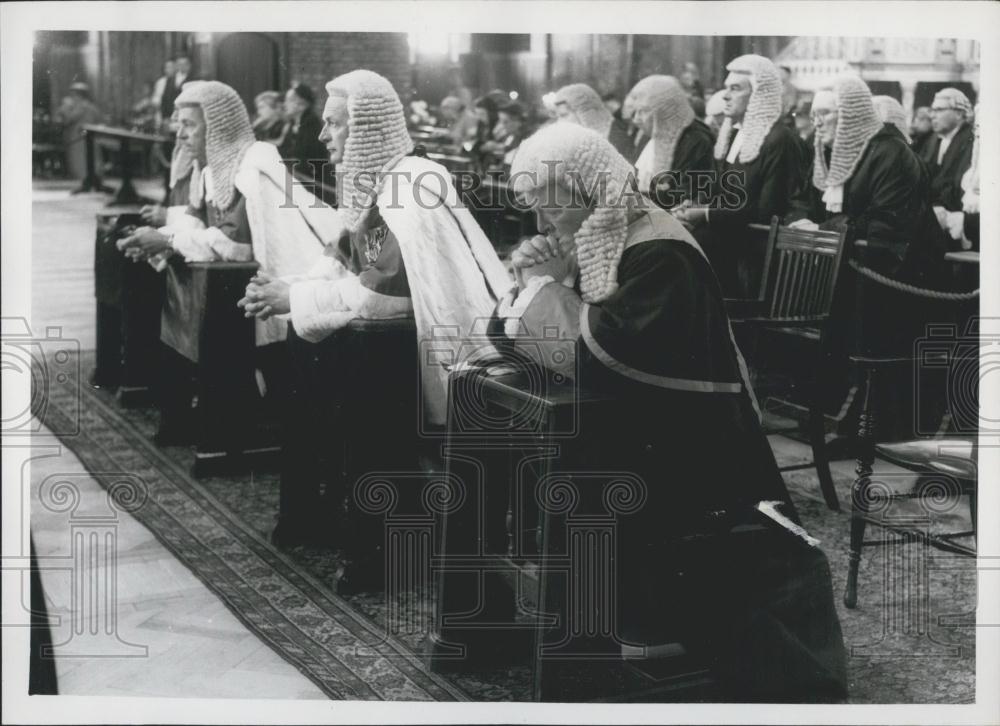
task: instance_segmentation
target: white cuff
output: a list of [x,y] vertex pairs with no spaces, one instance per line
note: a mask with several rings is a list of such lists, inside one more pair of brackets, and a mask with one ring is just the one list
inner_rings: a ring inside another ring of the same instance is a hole
[[320,280],[306,280],[293,283],[289,290],[289,296],[292,324],[299,336],[310,342],[318,342],[345,325],[357,316],[356,312],[348,309],[341,293],[341,283],[355,278],[346,278],[338,281]]
[[523,290],[519,292],[515,289],[510,291],[499,303],[497,315],[504,320],[504,332],[505,336],[512,339],[517,337],[522,332],[520,322],[521,317],[541,288],[550,283],[555,282],[552,276],[546,275],[531,278]]

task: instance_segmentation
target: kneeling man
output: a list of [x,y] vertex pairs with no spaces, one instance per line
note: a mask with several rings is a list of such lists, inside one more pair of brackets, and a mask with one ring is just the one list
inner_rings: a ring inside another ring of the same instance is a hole
[[[476,321],[489,318],[498,301],[514,284],[493,248],[466,208],[460,205],[448,171],[438,164],[414,155],[401,102],[390,82],[372,71],[356,70],[330,81],[320,137],[336,166],[341,232],[326,249],[326,254],[308,274],[280,279],[261,275],[249,285],[241,304],[249,314],[262,318],[289,313],[293,331],[292,343],[301,358],[317,354],[313,346],[357,319],[413,318],[418,340],[433,340],[438,353],[449,348],[457,358],[462,343],[473,332]],[[345,521],[335,516],[354,482],[346,482],[335,461],[323,495],[328,505],[324,513],[320,497],[322,473],[318,468],[319,456],[331,443],[316,440],[316,420],[330,419],[330,412],[316,411],[315,385],[298,379],[301,409],[293,418],[287,439],[279,518],[273,537],[277,544],[344,543]],[[435,426],[445,424],[447,369],[421,356],[419,373],[424,420]],[[340,359],[320,377],[343,392],[359,385],[348,371],[348,362]],[[417,362],[400,360],[400,372]],[[395,442],[384,441],[384,450],[388,455]],[[380,392],[371,391],[372,402]]]
[[629,192],[629,164],[598,133],[558,122],[538,132],[523,144],[512,169],[515,191],[536,208],[541,235],[525,241],[512,257],[519,287],[499,304],[497,316],[509,344],[544,365],[577,378],[576,385],[613,394],[628,413],[609,421],[582,414],[581,435],[593,438],[610,470],[632,472],[644,481],[648,495],[643,507],[619,528],[618,584],[619,633],[630,647],[647,649],[677,641],[709,662],[731,700],[834,700],[844,697],[845,654],[825,557],[801,528],[762,428],[743,359],[732,337],[719,284],[699,245],[673,216]]

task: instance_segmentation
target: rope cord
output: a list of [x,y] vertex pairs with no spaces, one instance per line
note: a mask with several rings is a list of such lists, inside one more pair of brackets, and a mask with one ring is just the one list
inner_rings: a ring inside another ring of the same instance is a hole
[[850,267],[860,274],[874,281],[891,288],[922,297],[941,300],[956,301],[972,300],[979,296],[979,289],[965,293],[955,293],[921,288],[892,279],[870,269],[862,266],[856,260],[847,260]]

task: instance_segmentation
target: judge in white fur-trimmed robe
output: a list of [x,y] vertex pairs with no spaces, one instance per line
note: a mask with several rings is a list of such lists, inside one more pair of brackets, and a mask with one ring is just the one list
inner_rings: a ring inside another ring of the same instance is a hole
[[[184,368],[183,359],[198,360],[199,329],[185,303],[188,297],[183,291],[188,275],[183,262],[256,261],[266,275],[287,275],[305,272],[322,255],[324,244],[339,228],[335,212],[290,180],[273,144],[255,141],[245,105],[234,89],[218,81],[196,81],[186,84],[176,100],[179,128],[177,142],[193,160],[188,204],[170,206],[160,221],[166,221],[160,228],[144,227],[118,244],[133,259],[145,259],[167,275],[167,290],[161,328],[161,340],[181,357],[165,368],[165,376]],[[255,330],[258,364],[269,389],[277,390],[286,376],[281,361],[287,323],[279,319],[256,321]],[[182,419],[192,393],[179,380],[163,382],[163,440],[188,427]]]
[[[634,474],[645,482],[646,501],[618,527],[618,631],[632,656],[675,641],[709,664],[729,701],[826,701],[844,698],[846,678],[845,654],[825,556],[802,529],[761,426],[743,360],[733,340],[719,285],[705,256],[689,233],[665,211],[624,194],[629,165],[603,138],[586,129],[557,122],[525,141],[512,169],[517,193],[536,208],[541,234],[522,243],[512,258],[520,285],[499,304],[494,329],[524,356],[576,378],[579,387],[613,394],[623,405],[611,421],[581,413],[581,436],[593,441],[602,467]],[[601,198],[592,196],[600,174],[608,174]],[[735,535],[734,531],[757,525],[757,535]],[[785,517],[764,517],[761,507]]]
[[[469,211],[460,204],[449,173],[439,164],[412,155],[413,148],[398,95],[388,80],[373,72],[358,69],[328,83],[321,137],[336,167],[342,233],[308,274],[279,279],[261,279],[249,285],[243,304],[248,313],[265,318],[274,314],[290,313],[294,346],[322,341],[355,319],[414,318],[418,341],[433,338],[436,351],[450,350],[456,359],[465,340],[476,332],[477,321],[488,320],[499,299],[514,283]],[[337,513],[345,493],[344,482],[326,483],[326,507],[321,506],[319,474],[315,469],[316,452],[301,443],[312,435],[306,430],[299,435],[289,433],[289,444],[301,452],[296,456],[287,455],[282,478],[281,509],[273,540],[279,544],[342,538],[342,522],[330,524],[330,511]],[[445,424],[448,369],[419,357],[423,419],[433,425]],[[315,400],[302,400],[305,406],[315,406]],[[331,371],[328,378],[338,379],[337,371]]]

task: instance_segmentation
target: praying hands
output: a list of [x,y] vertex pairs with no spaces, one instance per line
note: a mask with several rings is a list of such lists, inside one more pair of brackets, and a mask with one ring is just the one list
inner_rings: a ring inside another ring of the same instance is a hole
[[237,302],[238,306],[243,309],[247,318],[254,317],[265,320],[273,316],[290,313],[290,285],[285,281],[271,277],[263,272],[259,272],[250,280],[244,297]]
[[524,241],[512,254],[511,259],[519,285],[523,288],[531,278],[549,275],[556,281],[564,282],[576,273],[575,249],[565,250],[558,240],[552,235],[537,235]]

